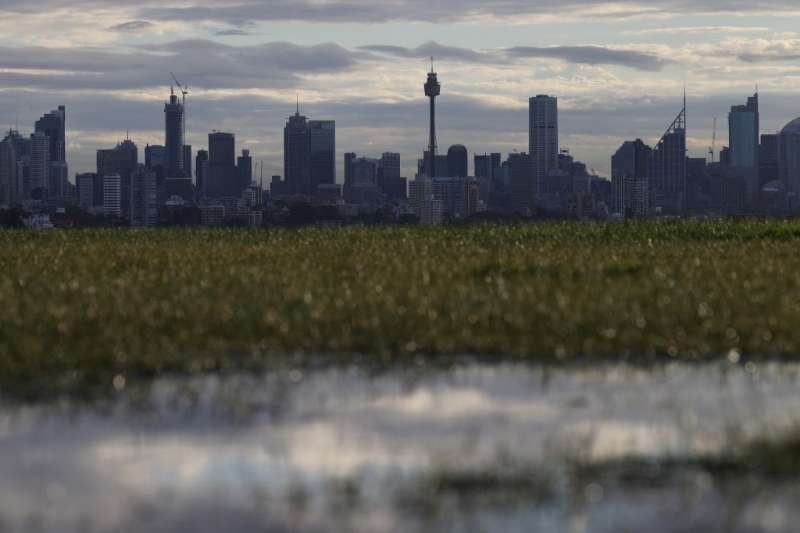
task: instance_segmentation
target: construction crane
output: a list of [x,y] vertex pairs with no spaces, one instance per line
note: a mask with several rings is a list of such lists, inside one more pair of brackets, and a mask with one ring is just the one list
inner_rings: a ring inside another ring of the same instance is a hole
[[712,143],[710,147],[709,148],[709,152],[711,159],[710,163],[714,163],[714,152],[715,146],[716,124],[716,118],[715,116],[713,122],[712,139]]
[[172,77],[179,89],[182,94],[183,116],[183,129],[184,141],[185,143],[186,127],[185,123],[186,119],[186,115],[185,98],[188,93],[188,87],[183,87],[172,72],[170,72]]

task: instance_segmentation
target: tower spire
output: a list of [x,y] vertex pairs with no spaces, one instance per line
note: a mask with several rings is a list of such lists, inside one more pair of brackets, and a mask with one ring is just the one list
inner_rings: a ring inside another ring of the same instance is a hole
[[299,92],[297,92],[296,94],[297,102],[296,113],[299,117]]

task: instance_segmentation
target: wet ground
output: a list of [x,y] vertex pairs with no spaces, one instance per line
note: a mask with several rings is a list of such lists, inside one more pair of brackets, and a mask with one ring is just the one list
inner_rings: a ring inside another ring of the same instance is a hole
[[274,374],[161,378],[145,385],[116,380],[117,397],[90,406],[66,400],[53,405],[0,405],[0,531],[50,532],[139,531],[306,531],[310,532],[495,531],[613,532],[624,531],[792,531],[800,521],[800,475],[793,445],[800,433],[800,364],[775,362],[742,364],[725,361],[706,364],[536,366],[465,361],[443,369],[416,365],[377,373],[348,368],[288,369]]

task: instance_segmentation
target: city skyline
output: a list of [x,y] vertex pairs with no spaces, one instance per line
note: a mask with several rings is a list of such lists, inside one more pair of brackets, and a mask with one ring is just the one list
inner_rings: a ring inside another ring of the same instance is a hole
[[[417,158],[427,146],[428,110],[420,85],[433,54],[443,91],[437,102],[437,140],[440,148],[461,143],[472,153],[524,151],[527,144],[527,101],[538,93],[559,98],[559,145],[602,175],[610,177],[610,158],[623,141],[639,138],[654,146],[680,108],[684,83],[687,91],[687,147],[691,157],[706,157],[714,116],[722,126],[731,107],[759,89],[762,132],[776,132],[800,113],[794,94],[798,71],[789,62],[800,49],[800,40],[794,29],[800,10],[787,2],[762,8],[731,2],[698,2],[642,7],[635,3],[565,2],[555,6],[541,2],[504,4],[438,3],[423,14],[416,4],[294,3],[266,8],[245,0],[234,6],[148,1],[106,9],[82,0],[30,7],[13,0],[2,8],[4,36],[0,41],[0,67],[4,72],[4,90],[0,95],[0,122],[5,130],[19,124],[20,133],[27,134],[34,121],[56,105],[66,105],[70,112],[66,143],[70,174],[92,171],[95,149],[111,148],[129,135],[139,146],[163,144],[163,104],[168,98],[173,72],[190,88],[186,100],[186,144],[205,149],[209,130],[234,132],[255,161],[264,161],[264,174],[282,174],[282,128],[299,92],[302,115],[337,121],[336,182],[343,183],[343,154],[351,151],[376,155],[386,151],[401,152],[402,174],[411,179]],[[727,144],[727,128],[717,126],[717,147]]]

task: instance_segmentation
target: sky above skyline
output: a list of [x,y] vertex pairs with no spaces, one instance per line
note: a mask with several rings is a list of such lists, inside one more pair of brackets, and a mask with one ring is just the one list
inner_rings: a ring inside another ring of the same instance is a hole
[[427,146],[428,106],[423,90],[432,55],[443,90],[437,102],[437,137],[440,154],[453,144],[464,144],[470,153],[527,151],[527,98],[541,93],[558,97],[560,146],[603,176],[610,176],[610,158],[623,141],[640,138],[653,147],[681,109],[685,85],[687,102],[687,141],[690,157],[708,157],[714,116],[717,120],[716,149],[727,144],[727,116],[731,105],[742,104],[759,88],[761,132],[774,132],[799,115],[800,49],[800,3],[778,0],[766,7],[738,0],[681,0],[655,5],[629,1],[607,2],[586,0],[477,2],[473,0],[389,1],[300,0],[211,2],[184,0],[125,2],[117,0],[5,0],[0,10],[0,122],[5,131],[17,124],[21,134],[32,133],[34,120],[59,105],[67,106],[67,157],[71,174],[94,171],[96,149],[113,147],[129,134],[143,157],[145,144],[164,144],[164,102],[169,96],[173,73],[187,87],[187,144],[205,149],[210,130],[234,132],[238,151],[248,148],[254,161],[263,161],[264,177],[282,173],[283,126],[300,99],[300,113],[311,119],[336,120],[337,177],[342,182],[344,152],[378,158],[383,151],[400,152],[404,175],[412,179],[417,160]]

